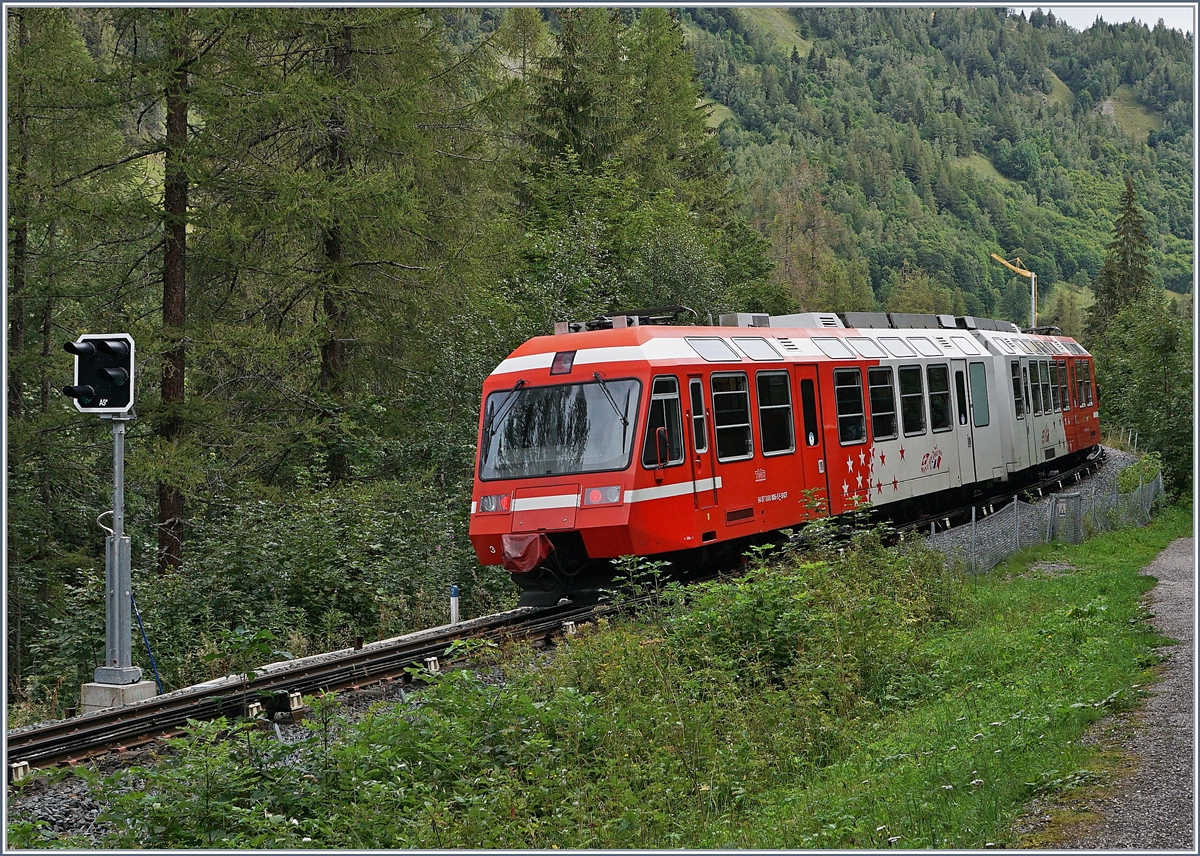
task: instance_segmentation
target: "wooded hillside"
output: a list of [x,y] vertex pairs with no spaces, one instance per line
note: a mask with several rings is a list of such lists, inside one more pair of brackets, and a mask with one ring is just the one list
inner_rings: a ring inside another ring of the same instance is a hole
[[583,319],[617,309],[683,303],[698,312],[885,309],[964,312],[1026,321],[1029,290],[987,257],[994,251],[1038,271],[1047,320],[1079,334],[1091,283],[1100,272],[1127,174],[1145,210],[1154,282],[1182,295],[1192,284],[1192,40],[1174,31],[1128,24],[1076,32],[1046,16],[1014,17],[989,9],[442,10],[275,8],[12,8],[8,13],[8,649],[11,698],[61,708],[90,676],[103,647],[103,537],[93,520],[111,504],[112,446],[108,423],[78,414],[58,389],[72,380],[63,344],[84,332],[131,332],[137,343],[137,418],[129,428],[126,497],[137,600],[166,683],[179,686],[221,671],[243,628],[268,629],[294,654],[444,621],[446,584],[462,585],[466,613],[490,611],[513,599],[504,574],[478,568],[465,536],[481,381],[505,353],[561,318]]

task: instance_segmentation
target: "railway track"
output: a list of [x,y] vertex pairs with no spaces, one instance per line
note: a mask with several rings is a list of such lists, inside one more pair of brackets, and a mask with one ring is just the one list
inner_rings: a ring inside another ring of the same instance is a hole
[[932,526],[943,530],[970,522],[973,510],[983,509],[985,515],[992,513],[992,509],[1009,502],[1015,497],[1035,493],[1040,497],[1051,492],[1064,490],[1069,485],[1078,483],[1101,467],[1106,459],[1102,445],[1094,458],[1085,458],[1081,463],[1061,471],[1053,471],[1045,477],[1017,488],[1008,488],[974,498],[969,504],[932,514],[924,515],[893,527],[898,532],[928,532]]
[[455,640],[473,638],[494,640],[545,637],[561,632],[566,622],[593,619],[614,609],[607,605],[569,605],[541,608],[525,608],[422,631],[352,649],[259,667],[248,682],[240,676],[229,676],[124,707],[103,710],[6,734],[9,780],[29,769],[74,764],[111,751],[131,749],[177,733],[191,720],[212,720],[222,715],[242,716],[255,712],[247,708],[256,702],[270,711],[270,700],[281,698],[286,706],[296,693],[303,695],[356,688],[403,676],[410,666],[423,666],[430,657],[442,658]]
[[[562,631],[567,622],[591,620],[615,611],[616,607],[603,603],[584,606],[570,604],[548,607],[528,607],[414,633],[364,646],[260,667],[249,682],[238,676],[229,676],[124,707],[108,709],[8,734],[6,738],[10,780],[21,770],[73,764],[115,750],[131,749],[180,732],[189,719],[210,720],[222,715],[247,716],[248,702],[266,702],[283,697],[285,705],[297,693],[304,695],[357,688],[407,675],[408,667],[424,665],[428,657],[442,658],[453,641],[472,638],[494,640],[548,637]],[[897,531],[927,531],[932,527],[948,528],[971,519],[972,508],[989,508],[1009,501],[1015,496],[1036,491],[1039,495],[1077,482],[1104,463],[1101,455],[1024,487],[974,499],[973,504],[916,519],[897,526]]]

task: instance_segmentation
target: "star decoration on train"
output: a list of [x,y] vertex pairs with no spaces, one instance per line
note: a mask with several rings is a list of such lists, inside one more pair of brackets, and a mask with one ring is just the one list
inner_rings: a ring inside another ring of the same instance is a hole
[[878,493],[882,493],[883,487],[882,482],[877,482],[876,488]]
[[885,464],[885,454],[881,452],[879,456],[880,463],[881,465]]
[[898,491],[898,479],[894,477],[892,483],[894,491]]
[[843,487],[843,496],[848,496],[849,492],[849,483],[844,480],[842,487]]
[[848,455],[847,462],[848,471],[853,473],[854,467],[852,455]]
[[860,466],[864,465],[867,457],[865,452],[860,449],[859,456],[858,454],[859,462]]
[[902,445],[899,449],[901,460],[905,460],[905,450]]

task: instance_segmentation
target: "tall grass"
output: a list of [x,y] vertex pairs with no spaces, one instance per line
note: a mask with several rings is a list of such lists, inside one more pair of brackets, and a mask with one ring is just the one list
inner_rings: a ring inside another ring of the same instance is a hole
[[[1111,533],[1075,547],[1054,545],[1027,552],[983,578],[964,578],[917,544],[887,550],[871,532],[847,548],[756,558],[745,576],[685,590],[668,586],[655,613],[625,616],[571,638],[550,657],[531,658],[525,647],[494,654],[494,660],[431,679],[418,704],[380,707],[353,727],[320,699],[304,745],[284,747],[256,731],[230,733],[225,723],[197,726],[160,765],[94,781],[111,803],[113,847],[424,847],[618,848],[979,847],[1010,842],[1009,824],[1033,795],[1096,780],[1095,758],[1079,740],[1088,723],[1135,702],[1150,680],[1158,639],[1145,619],[1139,598],[1153,583],[1136,572],[1172,539],[1191,532],[1190,509],[1170,509],[1149,527]],[[484,678],[498,670],[506,677],[502,685]]]

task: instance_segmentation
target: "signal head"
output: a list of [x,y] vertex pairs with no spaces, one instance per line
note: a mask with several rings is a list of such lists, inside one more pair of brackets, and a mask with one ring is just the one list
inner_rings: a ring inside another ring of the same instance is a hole
[[127,333],[114,334],[83,334],[77,341],[66,343],[63,350],[75,356],[73,385],[63,388],[64,394],[74,399],[76,408],[81,412],[107,414],[126,414],[132,410],[134,398],[134,341]]

